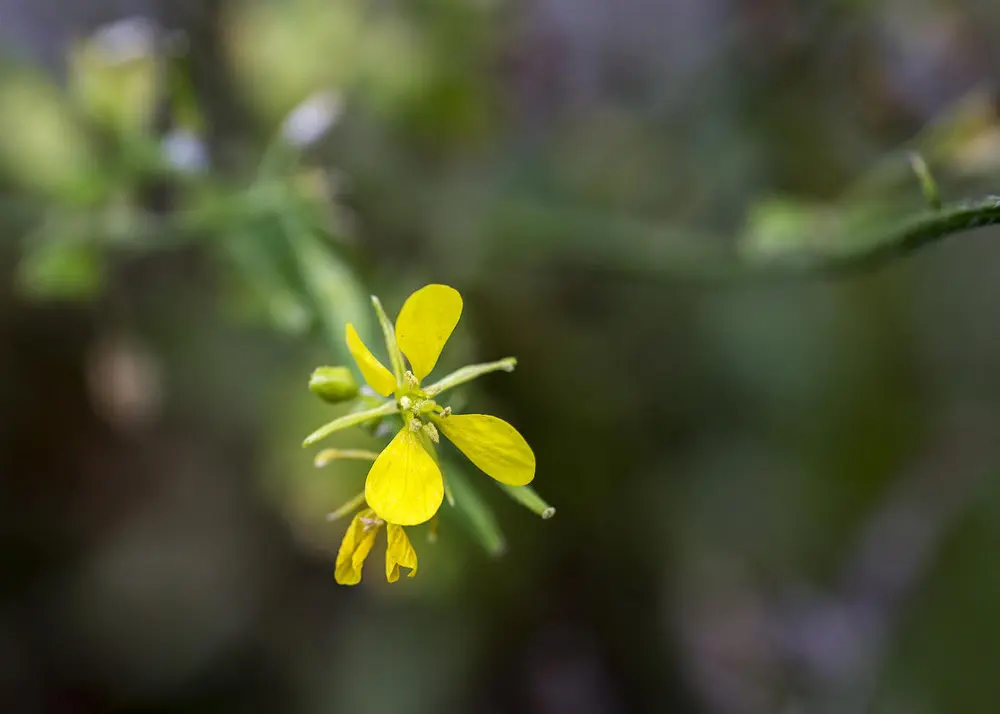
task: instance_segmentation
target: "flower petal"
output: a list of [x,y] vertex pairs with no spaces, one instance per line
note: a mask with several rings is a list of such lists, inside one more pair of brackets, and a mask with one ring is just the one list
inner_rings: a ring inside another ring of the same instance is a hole
[[410,569],[408,577],[414,577],[417,572],[417,556],[403,528],[393,523],[389,523],[387,527],[386,574],[387,580],[391,583],[399,579],[400,566]]
[[440,507],[444,494],[443,480],[441,472],[435,461],[420,443],[416,433],[405,426],[381,453],[369,471],[365,486],[366,500],[379,516],[386,521],[400,525],[416,525],[430,519]]
[[434,419],[438,428],[480,469],[498,481],[512,486],[524,486],[533,480],[536,463],[534,453],[525,440],[513,426],[495,416],[476,414],[461,414]]
[[375,512],[369,508],[356,514],[345,534],[338,552],[335,571],[335,579],[337,583],[345,585],[354,585],[361,581],[363,563],[374,543],[379,527],[375,520],[377,518]]
[[347,323],[345,338],[348,347],[367,383],[375,392],[383,396],[388,396],[394,393],[396,382],[391,372],[380,363],[378,359],[374,356],[362,341],[352,324]]
[[446,342],[452,333],[461,316],[463,301],[458,291],[446,285],[432,284],[415,291],[405,302],[396,321],[396,337],[398,345],[409,361],[416,377],[421,380],[432,371]]

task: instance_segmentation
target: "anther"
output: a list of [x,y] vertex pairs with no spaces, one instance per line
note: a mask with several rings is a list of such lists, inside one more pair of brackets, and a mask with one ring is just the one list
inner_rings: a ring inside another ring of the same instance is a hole
[[438,431],[435,426],[431,423],[426,423],[422,426],[424,431],[427,435],[435,444],[439,444],[439,436]]
[[406,396],[402,396],[399,401],[399,405],[402,410],[407,410],[411,409],[412,405],[412,400]]

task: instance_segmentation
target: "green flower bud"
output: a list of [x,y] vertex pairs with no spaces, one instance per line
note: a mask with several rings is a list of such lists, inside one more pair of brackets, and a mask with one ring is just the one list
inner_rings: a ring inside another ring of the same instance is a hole
[[316,368],[310,377],[309,388],[312,392],[328,403],[339,403],[355,399],[359,394],[359,388],[350,369],[343,367],[333,367],[326,366]]
[[162,57],[158,55],[160,40],[158,28],[148,19],[135,17],[105,25],[89,38],[72,46],[68,62],[68,72],[73,93],[88,115],[115,132],[129,135],[146,134],[152,127],[159,94],[162,90]]

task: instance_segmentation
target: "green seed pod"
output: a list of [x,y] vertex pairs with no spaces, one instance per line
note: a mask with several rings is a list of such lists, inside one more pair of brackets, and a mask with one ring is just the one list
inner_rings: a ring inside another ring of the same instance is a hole
[[326,366],[316,368],[310,377],[309,389],[320,398],[329,403],[340,403],[354,399],[359,395],[359,388],[350,369],[343,367],[333,367]]

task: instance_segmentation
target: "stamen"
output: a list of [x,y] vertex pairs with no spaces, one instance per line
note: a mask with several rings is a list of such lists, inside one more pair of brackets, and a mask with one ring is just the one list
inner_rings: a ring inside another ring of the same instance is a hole
[[402,396],[399,401],[400,408],[403,410],[408,410],[412,408],[412,401],[408,396]]
[[436,444],[440,443],[438,431],[434,425],[434,424],[428,422],[423,425],[423,430],[432,441]]
[[384,524],[384,521],[377,517],[361,517],[360,520],[364,526],[365,532],[368,532],[379,527]]

